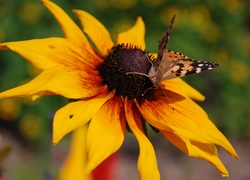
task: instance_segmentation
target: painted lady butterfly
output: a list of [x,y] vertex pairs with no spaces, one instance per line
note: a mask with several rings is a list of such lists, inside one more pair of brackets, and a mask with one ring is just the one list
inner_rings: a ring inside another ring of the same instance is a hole
[[175,18],[175,16],[173,16],[173,17],[167,31],[163,34],[159,42],[158,53],[157,59],[153,62],[151,67],[148,73],[148,76],[152,82],[154,86],[154,88],[159,88],[160,85],[162,80],[166,80],[172,78],[185,76],[191,74],[200,73],[204,71],[211,70],[218,66],[220,64],[213,62],[197,61],[186,56],[181,53],[172,51],[170,50],[166,50],[167,45],[169,40]]

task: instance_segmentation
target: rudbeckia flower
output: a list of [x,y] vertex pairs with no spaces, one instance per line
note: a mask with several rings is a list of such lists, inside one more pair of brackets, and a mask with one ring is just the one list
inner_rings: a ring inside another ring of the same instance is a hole
[[[233,147],[225,137],[209,119],[205,111],[192,100],[204,100],[205,97],[179,78],[163,81],[160,88],[149,90],[152,85],[150,78],[139,74],[147,74],[151,65],[150,61],[154,60],[154,55],[147,54],[144,40],[145,28],[141,16],[137,19],[133,27],[127,31],[119,34],[115,44],[111,39],[109,32],[97,19],[85,11],[79,10],[73,11],[80,21],[83,28],[83,32],[60,7],[48,0],[42,0],[42,4],[51,12],[63,30],[64,38],[55,37],[16,42],[8,42],[0,44],[0,50],[11,50],[19,54],[35,66],[43,71],[35,78],[26,84],[0,93],[0,98],[21,97],[31,96],[35,98],[42,96],[58,94],[70,99],[70,103],[58,110],[54,116],[53,127],[53,143],[58,143],[65,135],[74,130],[89,123],[86,141],[86,147],[88,154],[88,163],[85,172],[90,172],[100,163],[120,148],[123,143],[127,127],[134,134],[138,141],[140,150],[138,162],[138,168],[140,179],[160,179],[160,175],[153,146],[147,136],[145,125],[146,122],[159,131],[178,148],[189,156],[203,159],[209,162],[224,176],[228,176],[228,172],[218,157],[216,146],[221,146],[233,157],[238,157]],[[93,42],[89,42],[85,34]]]

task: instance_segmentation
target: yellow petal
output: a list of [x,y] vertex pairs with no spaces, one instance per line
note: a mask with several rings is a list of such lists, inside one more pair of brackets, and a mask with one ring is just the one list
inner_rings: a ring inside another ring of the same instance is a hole
[[113,43],[111,39],[110,35],[108,31],[103,25],[102,23],[101,23],[94,17],[88,13],[84,11],[80,10],[75,10],[72,12],[74,12],[80,21],[84,31],[90,38],[96,46],[101,53],[102,55],[106,55],[106,54],[110,48],[111,49],[114,44]]
[[61,180],[67,180],[71,179],[82,180],[91,180],[92,178],[91,174],[85,174],[84,172],[87,165],[87,161],[86,140],[87,128],[86,126],[82,126],[74,131],[72,134],[70,148],[67,156],[60,170],[58,179]]
[[11,50],[17,53],[26,59],[35,66],[41,69],[44,69],[56,66],[60,66],[65,58],[64,56],[64,52],[67,47],[69,42],[66,40],[62,38],[49,38],[45,39],[29,40],[25,41],[13,42],[0,43],[0,50]]
[[37,39],[24,41],[14,42],[8,42],[0,44],[0,50],[11,50],[17,53],[26,59],[32,64],[37,67],[41,69],[45,69],[50,68],[56,66],[70,68],[81,69],[81,67],[86,68],[84,69],[93,67],[92,69],[96,67],[99,63],[103,61],[97,54],[89,52],[86,48],[80,48],[76,46],[69,41],[63,38],[47,38],[45,39]]
[[91,47],[85,36],[81,30],[72,20],[61,8],[49,0],[42,0],[41,2],[50,12],[55,18],[61,27],[64,34],[65,38],[74,43],[78,45],[83,48],[87,48],[87,49],[91,50]]
[[[21,86],[8,90],[4,92],[0,93],[0,98],[18,97],[22,97],[34,95],[42,96],[43,95],[47,95],[58,94],[67,98],[74,99],[78,99],[86,97],[94,96],[104,91],[105,87],[106,86],[102,86],[100,81],[94,81],[94,84],[88,83],[89,79],[84,80],[83,76],[84,72],[67,70],[67,69],[50,68],[50,69],[45,70],[35,78],[31,81]],[[84,75],[92,80],[100,76],[88,76]]]
[[[194,141],[206,144],[214,144],[218,145],[222,147],[232,156],[237,158],[238,157],[234,149],[225,137],[215,126],[208,118],[204,111],[190,99],[184,98],[181,96],[171,94],[168,91],[168,97],[165,97],[164,101],[158,99],[149,101],[145,101],[140,105],[137,103],[140,111],[144,117],[150,124],[159,129],[176,132],[182,136]],[[171,105],[167,103],[172,102]]]
[[[203,109],[190,99],[188,98],[183,99],[182,97],[174,93],[169,92],[169,97],[167,98],[166,96],[158,97],[165,101],[165,103],[169,102],[173,102],[175,102],[173,103],[169,104],[174,108],[175,114],[178,114],[176,118],[173,115],[173,121],[169,120],[169,122],[174,122],[173,126],[176,126],[175,130],[179,133],[182,132],[184,137],[187,137],[190,132],[192,131],[198,135],[197,137],[192,137],[195,139],[189,138],[190,139],[199,142],[203,143],[201,139],[203,138],[210,142],[208,143],[210,144],[214,144],[218,145],[222,147],[232,156],[236,158],[238,158],[238,156],[234,149],[227,139],[209,119],[206,113]],[[171,117],[168,119],[172,119]],[[177,124],[175,123],[178,122]]]
[[102,105],[115,94],[112,91],[110,94],[104,97],[100,98],[94,98],[90,100],[81,100],[76,102],[72,102],[60,109],[56,112],[53,123],[53,143],[55,144],[59,142],[66,134],[77,128],[85,125],[99,110]]
[[87,173],[91,171],[104,160],[119,149],[122,144],[123,143],[126,129],[126,122],[123,109],[123,100],[119,97],[115,96],[104,104],[91,120],[87,136],[87,148],[89,156],[89,160],[87,168]]
[[162,133],[166,138],[170,140],[170,142],[180,149],[182,151],[189,156],[197,158],[201,158],[211,163],[222,175],[223,176],[228,176],[228,171],[220,160],[218,156],[217,148],[212,144],[204,144],[196,142],[193,142],[182,136],[178,135],[173,132],[162,131]]
[[145,39],[145,26],[143,21],[141,17],[138,17],[136,22],[134,26],[127,31],[119,34],[118,36],[117,43],[118,44],[123,44],[121,43],[127,44],[131,44],[139,47],[144,50],[146,47],[144,37]]
[[137,108],[133,106],[133,101],[126,98],[125,101],[125,113],[129,127],[137,139],[139,144],[140,150],[140,152],[138,162],[138,167],[140,178],[140,180],[159,180],[160,178],[159,170],[158,169],[157,162],[154,150],[152,145],[148,139],[145,135],[143,131],[143,129],[141,121],[140,114]]
[[[192,100],[186,96],[185,95],[176,93],[171,90],[167,90],[160,89],[156,91],[155,92],[154,94],[156,98],[162,100],[173,108],[175,107],[172,107],[178,104],[187,102],[186,103],[188,104],[183,104],[182,108],[184,108],[182,113],[190,112],[190,108],[192,110],[193,116],[201,116],[208,117],[207,113],[197,104]],[[192,108],[189,107],[192,106]]]
[[188,97],[198,101],[202,101],[206,98],[204,96],[195,89],[189,85],[184,81],[180,78],[173,78],[175,79],[166,80],[161,83],[163,88],[171,91],[184,96],[184,97]]
[[[159,111],[158,109],[158,105],[156,102],[155,104],[150,102],[147,100],[142,100],[139,104],[136,100],[135,103],[136,105],[142,115],[147,121],[148,123],[157,128],[165,130],[170,131],[172,130],[170,126],[169,127],[168,122],[166,118],[166,115],[173,113],[173,110],[171,106],[167,106],[164,102],[165,107],[164,112],[161,112],[161,108]],[[157,106],[154,105],[157,104]]]
[[[60,70],[56,69],[58,68],[52,68],[44,71],[31,81],[21,86],[19,86],[15,88],[5,91],[1,93],[0,94],[0,99],[8,98],[13,97],[21,97],[30,96],[34,94],[34,93],[38,93],[40,92],[35,92],[36,89],[41,86],[49,80],[53,75],[55,73]],[[48,91],[48,95],[54,93],[49,93]]]
[[[84,72],[76,71],[72,71],[65,69],[63,69],[53,74],[53,76],[45,83],[41,86],[36,89],[31,93],[33,94],[37,93],[50,92],[72,99],[79,99],[87,97],[91,97],[96,95],[105,91],[106,87],[102,85],[100,80],[100,78],[98,82],[96,79],[100,77],[98,76],[87,76]],[[89,79],[93,80],[94,79],[95,81],[88,82],[90,81]]]

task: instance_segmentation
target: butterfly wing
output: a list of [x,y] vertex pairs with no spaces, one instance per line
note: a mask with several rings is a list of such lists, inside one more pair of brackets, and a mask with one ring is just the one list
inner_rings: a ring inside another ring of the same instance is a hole
[[190,58],[186,56],[181,53],[172,51],[171,50],[167,50],[164,52],[163,59],[164,60],[162,60],[167,68],[167,70],[165,67],[165,72],[163,76],[163,78],[164,80],[173,78],[177,77],[181,77],[192,74],[199,73],[209,70],[211,70],[218,66],[219,64],[212,62],[198,61]]
[[159,65],[160,64],[163,57],[169,41],[175,19],[175,14],[172,18],[170,25],[169,25],[167,30],[162,36],[159,41],[158,52],[158,54],[156,60],[153,65],[155,69],[157,69]]

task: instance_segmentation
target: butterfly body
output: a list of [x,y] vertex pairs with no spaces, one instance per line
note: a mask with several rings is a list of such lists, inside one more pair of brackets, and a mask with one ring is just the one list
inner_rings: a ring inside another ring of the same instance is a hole
[[175,18],[175,15],[172,19],[167,31],[163,34],[159,42],[158,53],[157,57],[155,61],[153,61],[148,73],[148,77],[149,77],[153,84],[154,88],[159,88],[162,81],[178,77],[186,76],[186,75],[204,72],[204,71],[211,70],[218,66],[219,64],[212,62],[200,61],[192,59],[185,55],[181,53],[165,49],[169,40]]
[[153,84],[155,88],[158,88],[163,80],[166,80],[178,77],[181,77],[192,74],[199,73],[209,70],[211,70],[218,66],[218,64],[213,62],[200,61],[192,59],[185,55],[181,53],[169,50],[165,50],[163,54],[162,58],[158,66],[154,66],[154,62],[152,65],[149,71],[148,75]]

